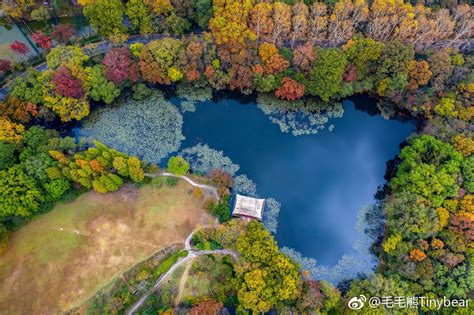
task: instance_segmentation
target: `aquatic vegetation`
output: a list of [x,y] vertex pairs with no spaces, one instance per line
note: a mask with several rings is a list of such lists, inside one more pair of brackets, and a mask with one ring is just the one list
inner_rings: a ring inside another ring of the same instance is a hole
[[198,88],[194,86],[187,84],[179,84],[177,87],[176,93],[178,97],[189,101],[199,102],[203,102],[212,98],[212,89],[208,87]]
[[[278,125],[281,131],[286,133],[291,131],[294,136],[316,134],[323,130],[331,118],[337,118],[342,117],[344,110],[341,103],[337,102],[324,102],[313,99],[290,101],[281,100],[269,94],[259,94],[257,98],[257,105],[269,118],[272,122]],[[333,131],[334,125],[330,125],[329,131]]]
[[183,118],[176,107],[164,99],[162,93],[155,90],[152,95],[145,100],[137,102],[130,98],[126,98],[118,101],[115,107],[101,108],[94,112],[89,119],[85,122],[81,133],[85,136],[93,137],[111,147],[129,155],[135,155],[147,161],[157,163],[171,153],[179,150],[181,143],[184,138],[182,131]]
[[278,216],[280,211],[281,205],[282,204],[273,198],[267,198],[265,201],[265,208],[264,213],[263,222],[265,226],[270,232],[274,234],[277,232],[278,222]]
[[195,102],[191,101],[182,100],[180,103],[180,108],[182,113],[189,112],[195,112],[196,109]]
[[237,193],[253,197],[257,197],[257,188],[255,183],[245,175],[239,175],[234,178],[234,184],[233,189],[235,193]]
[[207,145],[203,145],[199,143],[193,147],[184,149],[180,153],[184,159],[188,161],[191,167],[194,172],[206,173],[213,169],[221,169],[230,174],[230,175],[234,175],[239,169],[239,165],[233,163],[229,157],[225,156],[222,151],[218,151],[211,148]]

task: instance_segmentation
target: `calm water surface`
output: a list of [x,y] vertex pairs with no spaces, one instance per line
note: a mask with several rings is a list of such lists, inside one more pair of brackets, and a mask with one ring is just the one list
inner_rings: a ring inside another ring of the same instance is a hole
[[[258,194],[262,197],[272,197],[282,203],[276,237],[280,246],[286,246],[294,248],[306,256],[315,258],[320,264],[333,265],[345,254],[356,254],[352,246],[357,238],[356,225],[358,209],[371,202],[379,184],[383,184],[386,162],[399,152],[399,145],[414,129],[412,124],[383,119],[380,115],[370,115],[366,112],[358,110],[352,101],[344,101],[344,117],[330,121],[336,126],[332,132],[324,131],[319,134],[295,137],[288,133],[283,133],[253,104],[241,104],[238,100],[227,99],[215,102],[209,101],[197,105],[196,112],[184,114],[183,134],[186,138],[181,147],[186,148],[199,143],[208,144],[211,148],[222,151],[241,167],[238,174],[245,174],[256,183]],[[355,102],[364,102],[363,98]]]

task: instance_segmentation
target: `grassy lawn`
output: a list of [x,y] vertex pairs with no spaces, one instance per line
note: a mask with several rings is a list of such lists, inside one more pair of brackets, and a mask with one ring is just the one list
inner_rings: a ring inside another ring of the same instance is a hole
[[127,269],[161,249],[172,244],[182,243],[196,225],[206,223],[211,219],[201,207],[202,200],[197,200],[191,193],[193,187],[180,180],[177,186],[171,187],[164,185],[160,188],[155,188],[150,185],[138,189],[133,186],[125,186],[117,192],[102,195],[91,191],[70,203],[57,205],[52,211],[30,222],[12,235],[9,249],[0,259],[0,314],[44,314],[59,313],[80,305],[98,290]]

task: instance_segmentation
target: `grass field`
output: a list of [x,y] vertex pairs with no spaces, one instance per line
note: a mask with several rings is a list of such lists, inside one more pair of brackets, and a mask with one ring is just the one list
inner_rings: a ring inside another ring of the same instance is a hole
[[192,187],[181,180],[178,185],[172,188],[165,185],[160,188],[154,188],[149,185],[138,189],[131,185],[122,187],[119,191],[105,195],[89,192],[70,203],[57,205],[51,212],[40,216],[12,234],[8,250],[0,259],[0,314],[56,314],[80,305],[94,294],[101,287],[132,266],[160,249],[175,243],[182,243],[196,225],[207,223],[212,220],[201,207],[202,200],[195,199],[191,193]]

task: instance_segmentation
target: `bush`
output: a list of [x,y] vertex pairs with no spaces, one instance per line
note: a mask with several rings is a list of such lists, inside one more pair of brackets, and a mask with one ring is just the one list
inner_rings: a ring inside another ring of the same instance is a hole
[[178,181],[178,179],[174,177],[167,177],[166,182],[168,186],[173,187],[177,185]]
[[154,273],[154,277],[158,278],[169,270],[180,258],[185,257],[189,254],[186,250],[182,250],[173,254],[162,262],[160,266],[156,269]]
[[220,223],[226,222],[230,220],[230,212],[229,201],[230,197],[228,196],[223,196],[218,205],[213,205],[211,208],[211,214],[216,217],[218,218]]
[[4,254],[6,251],[8,247],[9,241],[9,233],[5,226],[2,224],[0,224],[0,256]]
[[152,179],[152,183],[153,187],[157,188],[161,188],[164,182],[165,178],[161,177],[157,177]]

